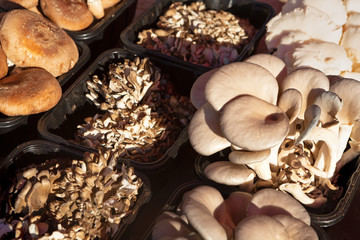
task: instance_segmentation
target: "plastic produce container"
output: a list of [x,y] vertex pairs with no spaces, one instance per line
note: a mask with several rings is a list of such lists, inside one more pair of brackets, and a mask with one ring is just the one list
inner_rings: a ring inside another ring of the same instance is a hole
[[[7,191],[9,186],[12,184],[11,180],[15,177],[16,171],[33,164],[38,166],[39,165],[50,159],[60,159],[64,163],[71,163],[72,160],[83,160],[83,152],[43,140],[34,140],[32,141],[26,142],[13,149],[9,155],[0,163],[1,182],[2,194]],[[126,229],[135,219],[142,206],[148,202],[151,197],[151,189],[149,180],[144,174],[135,170],[135,174],[142,179],[143,183],[142,187],[140,187],[135,204],[130,214],[122,219],[113,239],[120,239]],[[0,215],[4,216],[4,202],[1,202]],[[120,160],[119,164],[123,163],[128,166],[131,166],[128,162]]]
[[[78,49],[79,53],[79,57],[78,61],[72,69],[66,73],[62,75],[57,78],[61,86],[65,86],[63,85],[68,82],[87,62],[90,58],[90,52],[89,48],[85,43],[81,42],[76,42]],[[0,134],[3,134],[11,131],[24,124],[27,124],[28,116],[29,115],[19,116],[7,116],[0,113]]]
[[[325,205],[319,208],[312,208],[306,207],[311,217],[312,221],[321,227],[328,227],[334,225],[342,220],[350,206],[360,184],[360,158],[357,158],[347,164],[340,170],[337,184],[342,190],[341,196],[339,196],[335,193],[329,195],[327,202]],[[235,191],[239,187],[233,186],[229,186],[215,182],[207,178],[204,173],[206,166],[213,162],[220,161],[228,161],[228,149],[219,152],[210,156],[198,156],[195,161],[195,171],[199,178],[203,180],[210,185],[222,189],[227,192]]]
[[[257,30],[256,34],[254,36],[239,53],[238,58],[234,61],[241,61],[243,60],[252,54],[258,42],[264,34],[266,29],[266,24],[275,14],[274,9],[269,5],[265,3],[246,0],[228,1],[207,0],[203,1],[206,5],[207,9],[222,10],[232,13],[237,17],[249,19],[250,24],[254,26]],[[138,33],[145,29],[156,28],[156,24],[158,20],[173,2],[179,2],[178,0],[158,0],[146,11],[145,11],[141,17],[131,23],[120,35],[120,39],[125,48],[136,53],[146,53],[155,57],[164,59],[165,60],[180,65],[200,69],[203,73],[213,68],[187,62],[177,57],[163,54],[155,50],[151,50],[137,44],[138,40]],[[180,2],[190,3],[194,1],[184,1],[180,0]]]
[[[88,99],[86,95],[89,91],[86,85],[86,81],[91,79],[94,74],[100,75],[107,71],[109,63],[122,61],[125,59],[134,59],[137,55],[141,58],[146,56],[134,54],[122,49],[110,49],[99,56],[84,72],[76,81],[64,94],[58,105],[43,115],[38,122],[38,131],[41,137],[50,141],[84,151],[98,151],[94,148],[89,148],[74,142],[75,137],[78,125],[83,124],[86,117],[91,117],[98,113],[103,113],[100,109],[95,106],[93,102]],[[172,66],[163,61],[150,58],[150,61],[154,63],[160,69],[162,73],[168,74],[170,80],[174,85],[174,89],[183,96],[187,96],[191,89],[186,87],[191,85],[193,80],[196,79],[197,74],[191,70]],[[181,131],[173,144],[169,146],[164,155],[159,159],[149,162],[141,162],[129,160],[134,167],[142,168],[141,170],[155,171],[165,166],[169,159],[175,158],[181,145],[187,140],[187,127]],[[188,84],[183,84],[187,82],[188,80]]]
[[87,28],[83,30],[79,31],[66,31],[74,40],[81,41],[85,42],[86,44],[90,44],[97,40],[103,39],[105,32],[111,32],[112,36],[116,36],[117,32],[119,35],[123,29],[131,22],[134,16],[137,0],[122,0],[112,7],[106,9],[104,18],[98,19],[94,18],[94,22]]
[[[146,240],[151,240],[152,238],[152,232],[154,225],[161,214],[165,211],[170,211],[175,213],[178,208],[179,204],[180,204],[184,194],[185,193],[196,187],[204,185],[207,185],[212,186],[207,183],[201,180],[197,181],[190,181],[183,184],[178,187],[171,195],[162,209],[153,221],[151,225],[147,231],[145,237]],[[316,224],[317,223],[312,222],[311,225],[317,233],[319,238],[319,240],[329,240],[328,236],[324,229],[323,229]],[[217,188],[222,194],[225,199],[228,196],[229,192],[225,191],[226,193],[223,192],[221,188]]]

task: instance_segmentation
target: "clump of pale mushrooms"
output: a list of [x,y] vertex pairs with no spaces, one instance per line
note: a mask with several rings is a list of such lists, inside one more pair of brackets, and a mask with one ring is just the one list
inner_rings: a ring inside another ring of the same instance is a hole
[[340,75],[344,77],[360,80],[360,70],[359,66],[360,58],[360,48],[358,44],[360,37],[360,11],[359,4],[354,0],[330,0],[325,3],[321,0],[289,0],[282,6],[282,10],[272,19],[267,24],[267,29],[265,42],[268,49],[286,62],[289,71],[293,71],[299,68],[306,67],[312,67],[320,70],[329,75]]
[[252,195],[246,192],[238,191],[232,192],[226,199],[217,189],[205,185],[201,185],[187,192],[183,196],[182,201],[177,208],[176,212],[168,211],[164,211],[155,222],[152,233],[152,240],[163,239],[214,239],[221,240],[232,239],[239,240],[264,239],[265,235],[267,239],[310,239],[314,240],[318,238],[316,231],[310,225],[310,216],[303,206],[297,201],[288,195],[280,191],[272,189],[263,189]]
[[[230,149],[227,161],[217,161],[205,166],[204,175],[212,181],[231,186],[239,186],[242,190],[251,192],[264,187],[271,187],[289,193],[302,203],[310,207],[319,207],[326,203],[328,193],[341,190],[336,184],[336,177],[341,167],[359,155],[359,133],[360,105],[357,99],[360,88],[360,81],[340,77],[332,82],[322,71],[311,68],[302,68],[287,74],[285,63],[278,57],[267,54],[258,54],[250,57],[243,62],[235,62],[201,75],[195,82],[191,90],[190,97],[197,110],[190,123],[188,131],[190,143],[200,155],[209,156],[226,149]],[[349,142],[350,148],[345,150]]]

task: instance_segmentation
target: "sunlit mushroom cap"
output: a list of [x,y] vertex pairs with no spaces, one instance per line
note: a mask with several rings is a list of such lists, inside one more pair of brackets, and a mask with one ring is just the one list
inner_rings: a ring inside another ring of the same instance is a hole
[[277,106],[253,96],[249,95],[242,95],[233,99],[224,106],[220,118],[221,129],[226,139],[228,139],[231,143],[244,149],[244,150],[257,151],[268,149],[282,142],[289,130],[289,120],[285,113]]
[[319,238],[315,230],[310,226],[305,223],[299,219],[292,217],[288,215],[277,215],[273,217],[282,224],[285,228],[290,238],[288,239],[297,240],[311,240],[309,239],[315,240],[319,239]]
[[344,0],[344,4],[347,12],[348,14],[355,13],[360,13],[360,2],[357,0]]
[[359,44],[360,38],[360,27],[348,27],[343,34],[342,39],[340,45],[344,48],[348,55],[351,60],[355,63],[359,63],[360,61],[360,48],[358,42]]
[[256,64],[245,62],[234,62],[220,67],[217,71],[212,74],[205,87],[205,98],[217,111],[221,109],[223,105],[236,96],[243,94],[250,94],[270,103],[276,104],[279,86],[276,79],[268,70]]
[[218,70],[216,68],[206,72],[199,76],[193,84],[190,91],[190,99],[192,103],[197,109],[206,102],[205,95],[205,86],[209,79],[212,74]]

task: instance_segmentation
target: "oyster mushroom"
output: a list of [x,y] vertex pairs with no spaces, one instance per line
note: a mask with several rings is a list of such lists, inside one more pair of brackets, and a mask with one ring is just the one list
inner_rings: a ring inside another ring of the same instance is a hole
[[309,214],[302,204],[295,199],[289,195],[285,193],[274,189],[269,188],[265,189],[261,189],[253,195],[252,199],[248,206],[247,211],[247,216],[258,215],[265,215],[272,216],[282,214],[288,215],[292,216],[301,220],[308,225],[310,225],[311,221]]
[[192,103],[195,107],[197,109],[205,103],[206,103],[205,94],[205,86],[209,79],[211,75],[217,71],[217,68],[215,68],[211,70],[206,72],[199,76],[193,84],[190,91],[190,99]]
[[205,103],[196,111],[191,120],[189,126],[188,133],[190,142],[193,148],[199,153],[206,156],[213,154],[228,147],[232,144],[224,137],[222,132],[221,132],[219,120],[220,116],[219,112],[215,111],[209,103]]
[[103,18],[105,14],[103,5],[101,0],[88,0],[86,1],[89,11],[98,19]]
[[285,112],[289,119],[289,124],[293,123],[298,116],[300,112],[302,103],[302,97],[301,93],[297,89],[289,88],[284,91],[283,91],[278,100],[278,101],[277,105]]
[[7,58],[0,44],[0,78],[1,78],[5,77],[8,73],[8,69]]
[[214,212],[221,204],[224,200],[222,196],[219,191],[211,187],[207,186],[199,186],[186,193],[183,197],[182,211],[188,219],[190,224],[199,232],[204,239],[208,239],[227,240],[227,235],[225,229],[221,225],[214,217]]
[[[229,101],[236,96],[244,94],[250,94],[272,104],[276,104],[278,93],[278,83],[274,76],[266,69],[256,64],[245,62],[234,62],[221,67],[211,75],[205,87],[205,99],[213,106],[216,111],[218,111]],[[253,84],[248,84],[250,80]]]

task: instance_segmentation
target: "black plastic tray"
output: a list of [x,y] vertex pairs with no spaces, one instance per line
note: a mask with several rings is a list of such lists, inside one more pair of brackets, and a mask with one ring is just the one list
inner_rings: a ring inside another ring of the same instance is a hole
[[[88,46],[84,43],[80,41],[81,42],[76,42],[76,44],[78,48],[79,53],[79,57],[78,61],[71,70],[64,74],[63,74],[57,78],[59,82],[60,85],[62,86],[70,80],[87,62],[90,58],[90,50]],[[6,116],[0,113],[0,134],[3,134],[11,131],[24,124],[27,124],[28,116],[30,115],[19,116],[9,117],[11,116]]]
[[[131,53],[123,49],[111,49],[101,54],[84,72],[68,90],[64,93],[62,98],[59,102],[56,107],[45,113],[38,122],[37,130],[42,138],[60,144],[84,151],[98,151],[95,149],[86,147],[75,143],[70,140],[75,138],[77,126],[83,123],[85,118],[101,112],[91,101],[87,99],[85,95],[88,91],[86,84],[86,80],[90,80],[94,72],[99,74],[104,70],[106,70],[109,63],[113,62],[117,62],[122,59],[132,59],[136,56],[143,57],[145,56]],[[197,77],[196,73],[185,68],[174,68],[166,63],[157,60],[150,57],[150,59],[155,65],[161,69],[161,72],[169,74],[169,79],[174,85],[176,91],[185,96],[189,96],[190,88],[186,88]],[[181,145],[188,140],[187,132],[187,128],[184,128],[175,142],[160,159],[150,162],[138,162],[129,160],[134,167],[140,168],[145,171],[157,171],[166,165],[169,159],[175,158]],[[188,84],[183,84],[187,81],[181,81],[187,76]]]
[[[334,225],[342,220],[351,204],[352,201],[360,185],[360,158],[353,160],[342,168],[340,172],[340,176],[337,181],[338,186],[343,188],[342,196],[330,196],[325,206],[318,208],[312,208],[306,207],[310,215],[313,222],[322,227],[328,227]],[[239,188],[235,186],[229,186],[215,182],[207,178],[204,173],[206,166],[213,162],[224,160],[224,161],[228,161],[228,154],[227,149],[210,156],[203,156],[199,155],[195,160],[195,171],[199,178],[211,185],[217,188],[223,189],[224,191],[231,192]],[[335,199],[330,199],[334,197]]]
[[[193,2],[190,0],[158,0],[137,19],[130,24],[120,35],[120,39],[125,48],[136,53],[146,53],[155,57],[184,66],[191,67],[202,72],[208,71],[212,68],[187,62],[173,56],[166,55],[154,50],[150,50],[140,45],[136,44],[138,40],[138,33],[146,29],[155,28],[157,20],[173,2]],[[230,12],[239,17],[249,19],[250,23],[258,30],[254,37],[243,49],[239,54],[239,56],[236,61],[241,61],[243,60],[252,54],[258,42],[265,33],[266,29],[266,24],[275,14],[274,9],[269,5],[265,3],[247,0],[228,1],[204,0],[206,6],[212,9],[218,10],[222,9]]]
[[[151,240],[152,231],[156,221],[163,212],[166,211],[176,212],[177,209],[182,199],[184,193],[185,193],[196,187],[203,185],[207,185],[212,186],[207,183],[203,181],[199,180],[200,181],[190,181],[183,184],[178,187],[172,194],[162,209],[153,221],[151,225],[147,231],[144,239],[149,240]],[[317,233],[319,238],[319,240],[329,240],[328,236],[324,229],[323,229],[315,223],[313,222],[312,221],[311,225]],[[222,195],[226,197],[229,193],[224,193],[220,190],[222,189],[217,188],[222,194]]]
[[[61,159],[64,161],[71,161],[75,159],[83,159],[83,152],[47,141],[43,140],[34,140],[23,143],[11,151],[11,152],[0,164],[0,181],[2,189],[5,191],[10,184],[9,179],[14,176],[15,171],[19,170],[32,164],[40,164],[49,159],[56,158]],[[135,174],[143,180],[143,185],[139,190],[138,198],[131,213],[121,221],[120,226],[113,239],[121,239],[122,234],[124,233],[128,225],[130,225],[136,218],[141,207],[149,201],[151,197],[151,188],[149,180],[142,172],[135,170]],[[124,163],[128,166],[131,166],[129,162],[125,161],[119,161]]]
[[104,17],[98,20],[94,18],[94,22],[87,28],[83,30],[79,31],[66,31],[74,40],[78,41],[82,41],[86,43],[86,44],[90,44],[95,41],[103,38],[104,33],[110,25],[114,25],[110,31],[114,34],[119,33],[131,22],[135,12],[135,7],[137,3],[137,0],[122,0],[112,7],[108,9],[106,9]]

